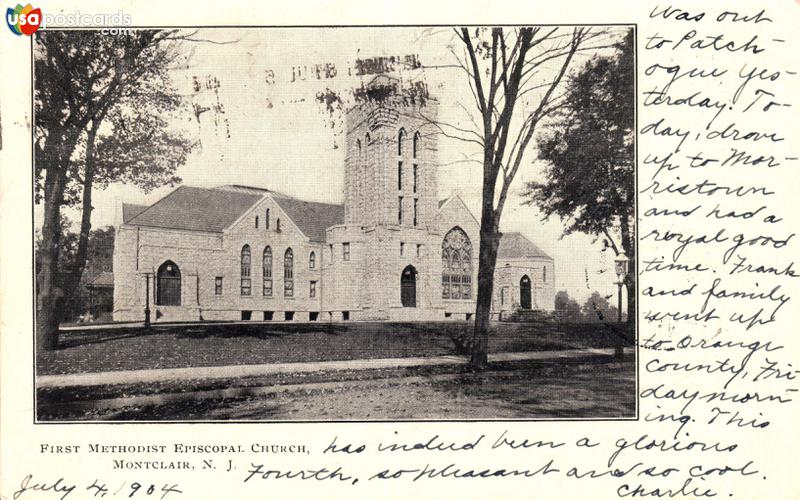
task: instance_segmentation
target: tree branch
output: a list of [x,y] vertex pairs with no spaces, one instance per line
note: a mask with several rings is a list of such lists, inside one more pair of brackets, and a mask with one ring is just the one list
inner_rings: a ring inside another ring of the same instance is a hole
[[490,124],[486,122],[486,101],[481,78],[480,75],[480,70],[470,36],[467,28],[462,28],[462,39],[466,47],[473,70],[473,79],[475,83],[475,90],[478,98],[479,108],[483,116],[484,114],[484,124],[485,128],[488,128]]

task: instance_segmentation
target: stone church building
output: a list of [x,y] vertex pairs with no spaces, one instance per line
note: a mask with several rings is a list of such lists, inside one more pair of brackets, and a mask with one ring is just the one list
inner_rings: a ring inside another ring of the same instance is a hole
[[[264,188],[234,185],[205,188],[181,186],[150,206],[123,205],[123,219],[116,236],[113,265],[114,290],[113,311],[114,321],[143,321],[145,306],[150,306],[152,322],[222,320],[283,321],[337,321],[360,320],[397,321],[471,319],[475,309],[480,224],[457,194],[441,201],[437,197],[436,131],[430,129],[431,118],[436,116],[436,100],[368,99],[347,111],[344,205],[310,202]],[[504,233],[499,246],[492,306],[495,319],[521,310],[554,310],[554,260],[520,233]]]

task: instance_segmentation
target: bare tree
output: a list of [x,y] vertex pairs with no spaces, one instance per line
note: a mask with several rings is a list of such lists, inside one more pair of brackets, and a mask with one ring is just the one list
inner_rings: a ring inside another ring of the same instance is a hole
[[501,234],[499,230],[500,221],[510,188],[539,125],[565,102],[561,83],[568,78],[577,53],[583,51],[594,51],[609,46],[607,30],[583,27],[566,28],[556,27],[524,27],[508,30],[501,28],[462,28],[454,30],[464,51],[452,51],[461,69],[466,73],[477,110],[478,120],[473,121],[474,129],[467,129],[450,124],[438,124],[442,133],[450,137],[478,144],[482,151],[482,199],[476,319],[472,338],[465,341],[471,355],[471,366],[478,371],[487,367],[488,337],[494,273]]

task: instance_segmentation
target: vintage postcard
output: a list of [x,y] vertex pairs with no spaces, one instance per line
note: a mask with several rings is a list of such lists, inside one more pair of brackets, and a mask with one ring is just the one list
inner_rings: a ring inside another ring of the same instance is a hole
[[4,77],[0,114],[2,167],[1,368],[2,498],[612,498],[796,498],[800,493],[790,457],[798,438],[796,309],[797,275],[793,187],[797,178],[796,33],[800,4],[787,0],[772,5],[627,3],[603,7],[571,1],[552,9],[517,2],[438,5],[410,4],[404,9],[345,2],[223,12],[201,1],[174,13],[126,3],[20,4],[7,8],[1,57],[17,78]]

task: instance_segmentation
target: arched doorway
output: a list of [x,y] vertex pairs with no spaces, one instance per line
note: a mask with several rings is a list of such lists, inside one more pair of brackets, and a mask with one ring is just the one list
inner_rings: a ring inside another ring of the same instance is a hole
[[164,306],[177,306],[181,305],[181,275],[178,267],[173,261],[166,261],[158,268],[157,275],[156,304]]
[[530,278],[525,274],[520,281],[520,305],[522,309],[529,310],[531,309],[531,282]]
[[416,307],[416,277],[417,273],[415,268],[409,264],[402,272],[401,277],[401,303],[403,307]]

